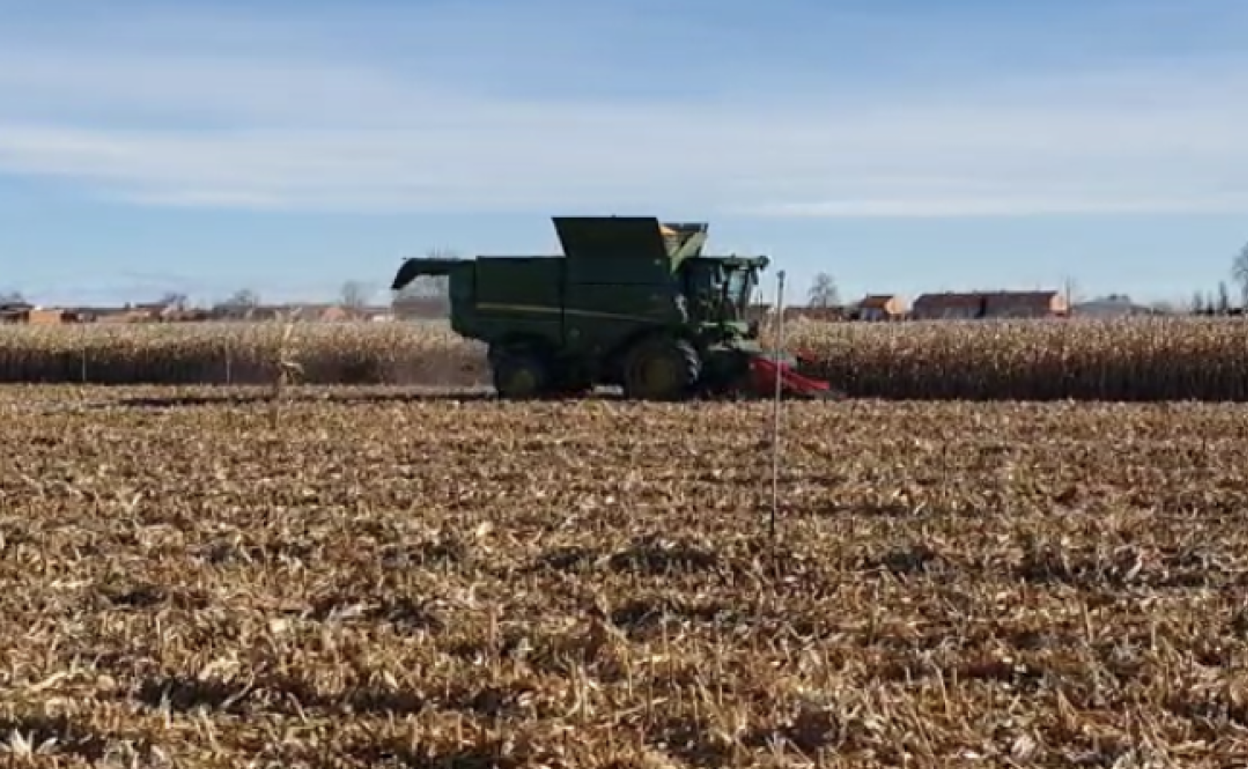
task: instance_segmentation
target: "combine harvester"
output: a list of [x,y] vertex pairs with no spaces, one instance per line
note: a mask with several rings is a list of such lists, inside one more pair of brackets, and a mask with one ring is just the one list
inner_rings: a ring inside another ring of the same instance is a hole
[[411,258],[404,261],[391,285],[396,292],[421,276],[448,277],[452,329],[460,335],[486,344],[495,389],[502,398],[519,399],[579,396],[599,385],[620,386],[628,399],[671,401],[710,396],[774,396],[778,376],[781,396],[813,398],[833,396],[828,383],[803,374],[797,357],[765,351],[759,341],[759,323],[746,320],[748,305],[769,258],[703,255],[708,223],[660,223],[655,217],[553,217],[564,256],[481,256],[474,259]]

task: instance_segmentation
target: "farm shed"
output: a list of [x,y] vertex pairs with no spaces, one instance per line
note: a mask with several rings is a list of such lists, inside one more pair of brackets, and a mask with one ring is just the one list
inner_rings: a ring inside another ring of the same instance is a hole
[[945,319],[966,319],[982,317],[986,308],[986,297],[981,293],[966,293],[944,292],[923,294],[916,298],[911,309],[911,314],[914,318],[926,320]]
[[67,321],[65,311],[58,309],[49,309],[34,307],[12,307],[0,309],[0,323],[31,325],[58,325]]
[[912,315],[917,319],[1030,318],[1056,317],[1068,315],[1068,306],[1064,295],[1057,291],[995,291],[991,292],[954,292],[932,293],[920,295],[913,304]]
[[896,320],[902,317],[906,311],[905,301],[898,295],[892,294],[874,294],[865,296],[858,304],[857,318],[861,320],[870,321],[883,321]]
[[1042,291],[1010,292],[987,293],[987,316],[995,318],[1036,318],[1064,316],[1068,314],[1069,308],[1065,295],[1059,291]]

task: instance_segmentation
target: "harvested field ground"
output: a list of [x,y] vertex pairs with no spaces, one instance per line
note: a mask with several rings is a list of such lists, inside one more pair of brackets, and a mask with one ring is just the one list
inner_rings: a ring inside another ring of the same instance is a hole
[[1210,405],[928,404],[867,402],[791,405],[780,544],[765,539],[767,404],[642,405],[604,399],[553,405],[426,397],[390,390],[296,391],[275,425],[258,391],[11,387],[0,389],[6,451],[0,458],[0,639],[0,764],[7,766],[760,767],[1241,766],[1248,753],[1248,538],[1242,520],[1248,497],[1248,422],[1243,408]]
[[[793,323],[786,334],[786,347],[808,353],[817,363],[817,373],[853,397],[904,399],[1155,401],[1184,400],[1248,402],[1248,322],[1242,319],[1145,318],[1118,320],[1061,320],[882,323]],[[282,323],[93,324],[46,327],[0,326],[0,382],[131,384],[261,384],[273,381],[282,360],[299,363],[305,384],[479,386],[489,382],[484,345],[457,336],[446,323],[296,323],[290,330]]]

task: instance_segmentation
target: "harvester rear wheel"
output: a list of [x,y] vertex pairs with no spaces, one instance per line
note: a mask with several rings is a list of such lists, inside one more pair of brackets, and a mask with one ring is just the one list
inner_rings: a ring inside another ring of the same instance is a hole
[[587,396],[593,389],[594,385],[592,379],[583,372],[573,368],[564,367],[552,373],[552,380],[550,388],[552,395],[564,398],[581,398]]
[[494,387],[500,397],[507,399],[528,399],[540,397],[546,393],[549,380],[549,371],[540,357],[530,352],[513,351],[494,354],[490,356]]
[[640,342],[629,354],[625,363],[623,388],[625,397],[630,399],[667,401],[683,399],[692,395],[701,375],[702,362],[696,349],[687,340],[668,338],[653,338]]

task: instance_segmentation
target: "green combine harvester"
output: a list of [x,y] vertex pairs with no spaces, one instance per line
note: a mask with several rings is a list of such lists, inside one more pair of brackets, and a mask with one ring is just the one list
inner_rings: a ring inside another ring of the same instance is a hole
[[391,285],[396,292],[422,276],[448,277],[452,329],[462,336],[486,343],[495,390],[503,399],[576,397],[600,385],[621,387],[626,398],[670,401],[709,396],[771,396],[779,377],[782,396],[827,397],[830,384],[801,373],[796,357],[768,352],[760,345],[758,323],[746,320],[747,308],[761,273],[769,264],[768,257],[705,256],[708,223],[661,223],[654,217],[565,216],[552,218],[564,251],[563,256],[480,256],[474,259],[411,258],[404,261]]

